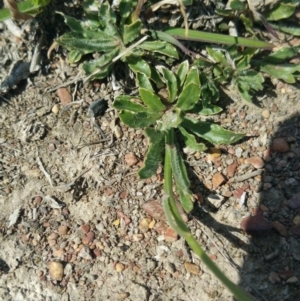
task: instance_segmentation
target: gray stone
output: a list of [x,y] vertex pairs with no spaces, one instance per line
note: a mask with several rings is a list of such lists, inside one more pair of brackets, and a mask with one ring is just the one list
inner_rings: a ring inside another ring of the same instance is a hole
[[266,191],[262,191],[260,195],[260,199],[261,203],[262,203],[268,207],[272,207],[273,208],[277,211],[280,210],[285,199],[285,197],[281,190],[278,190],[273,187],[272,187]]

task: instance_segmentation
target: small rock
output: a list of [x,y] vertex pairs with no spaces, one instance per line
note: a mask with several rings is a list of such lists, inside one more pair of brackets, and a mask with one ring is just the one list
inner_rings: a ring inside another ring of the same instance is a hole
[[58,228],[58,234],[61,235],[66,235],[69,229],[69,227],[65,225],[60,225]]
[[289,279],[287,279],[286,283],[297,283],[298,282],[298,278],[295,276],[290,277]]
[[168,226],[165,222],[161,221],[160,221],[156,223],[155,224],[153,228],[153,230],[154,230],[159,234],[164,234],[166,231],[168,227]]
[[293,227],[291,227],[289,231],[290,235],[298,237],[300,237],[300,225]]
[[279,222],[277,221],[272,221],[272,225],[273,227],[281,236],[286,237],[287,235],[287,231],[286,227]]
[[129,153],[125,155],[125,160],[127,165],[130,167],[136,164],[137,164],[138,160],[136,156],[132,153]]
[[65,253],[65,250],[63,249],[57,249],[53,250],[53,256],[59,258],[63,257]]
[[283,138],[275,138],[272,143],[272,150],[275,151],[282,153],[288,152],[289,150],[289,146],[285,139]]
[[299,225],[300,225],[300,215],[296,215],[293,220],[293,222],[296,226]]
[[185,268],[187,271],[188,272],[192,274],[199,275],[201,270],[200,271],[200,267],[195,264],[187,262],[184,263]]
[[148,214],[156,220],[165,221],[165,216],[163,208],[160,202],[156,201],[149,201],[145,203],[144,203],[142,207],[145,211]]
[[286,280],[291,277],[294,276],[294,272],[291,270],[284,270],[279,272],[279,276],[282,280]]
[[213,147],[209,149],[209,153],[208,158],[207,156],[208,161],[213,161],[221,156],[221,150],[217,148]]
[[81,228],[84,233],[88,233],[90,230],[90,226],[86,224],[83,224],[82,226],[81,224]]
[[297,193],[293,195],[292,196],[287,202],[287,206],[291,209],[296,210],[299,208],[300,208],[300,193]]
[[223,196],[215,194],[210,194],[207,196],[207,200],[209,203],[211,205],[217,209],[221,207],[221,206],[224,202],[225,198]]
[[170,227],[169,226],[165,232],[165,241],[170,242],[174,242],[178,240],[178,235],[175,230],[174,230]]
[[125,266],[121,263],[117,263],[115,266],[115,270],[118,272],[122,272],[125,268]]
[[151,222],[151,219],[149,218],[142,218],[144,219],[140,220],[138,228],[139,228],[139,229],[142,233],[146,233],[148,231],[150,222]]
[[51,246],[51,247],[56,245],[56,240],[54,239],[49,239],[48,242],[49,246]]
[[91,231],[87,233],[85,233],[87,234],[83,237],[82,242],[84,245],[87,245],[93,242],[95,237],[95,233]]
[[270,117],[270,111],[267,109],[266,109],[261,112],[263,113],[261,113],[264,118],[267,119]]
[[212,178],[212,184],[214,189],[218,187],[223,184],[226,180],[224,176],[220,173],[216,173],[218,174],[214,174]]
[[71,102],[72,100],[72,96],[68,90],[67,88],[63,87],[58,89],[57,88],[57,93],[62,105],[65,106]]
[[58,281],[62,280],[64,272],[64,269],[62,263],[57,261],[50,261],[48,267],[49,265],[49,273],[51,277],[55,280],[59,280]]
[[237,167],[237,163],[235,160],[233,163],[228,166],[227,167],[227,177],[230,178],[234,176],[235,174],[235,172]]
[[270,273],[268,278],[270,282],[274,284],[280,282],[281,280],[277,273],[276,272],[272,272]]
[[241,158],[243,151],[244,150],[240,147],[239,147],[235,149],[235,153],[236,157]]
[[83,247],[83,249],[82,247],[78,253],[78,256],[84,259],[88,260],[92,260],[91,254],[90,253],[90,249],[87,247]]
[[114,133],[117,139],[118,139],[122,138],[123,134],[123,132],[120,126],[116,125],[115,125],[114,129]]
[[263,232],[268,231],[272,229],[272,225],[264,218],[260,215],[255,215],[257,216],[250,216],[243,218],[240,225],[241,229],[247,233],[252,234],[257,234]]
[[144,235],[142,234],[133,234],[132,237],[132,241],[136,242],[141,241],[144,237]]
[[59,113],[60,109],[59,105],[57,104],[55,104],[52,108],[52,112],[56,115]]
[[119,300],[123,300],[129,297],[131,295],[127,292],[123,292],[125,293],[117,293],[116,295],[116,299]]
[[263,159],[257,156],[252,156],[254,157],[251,157],[247,159],[246,159],[244,163],[247,164],[251,164],[254,168],[259,169],[263,168],[264,167],[264,163]]

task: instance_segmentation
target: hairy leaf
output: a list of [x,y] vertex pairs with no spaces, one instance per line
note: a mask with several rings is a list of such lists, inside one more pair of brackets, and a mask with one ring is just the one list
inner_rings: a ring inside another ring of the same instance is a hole
[[176,73],[177,75],[178,81],[179,79],[178,86],[178,87],[182,87],[184,83],[185,79],[189,69],[189,63],[186,59],[185,61],[181,63]]
[[136,73],[138,72],[143,74],[150,78],[151,74],[151,70],[149,65],[146,61],[139,57],[138,56],[130,55],[131,56],[127,56],[125,59],[129,66],[132,71]]
[[165,83],[167,87],[168,93],[168,101],[172,103],[173,102],[175,101],[177,94],[177,80],[175,75],[171,71],[164,67],[161,67],[160,70],[165,80]]
[[123,110],[125,111],[121,111],[119,115],[122,122],[130,127],[135,128],[141,128],[145,127],[150,126],[156,123],[157,120],[161,117],[162,113],[158,112],[142,112],[134,113],[129,111]]
[[193,150],[198,151],[203,151],[207,149],[206,145],[204,143],[200,143],[196,141],[196,139],[194,135],[187,132],[184,127],[179,126],[179,129],[183,137],[185,143],[187,147],[188,147]]
[[142,23],[139,19],[135,21],[135,22],[128,25],[125,25],[124,24],[122,37],[124,45],[126,45],[131,42],[138,38],[140,34],[141,28],[142,30]]
[[144,103],[153,111],[162,111],[166,108],[165,107],[161,101],[161,100],[155,93],[143,88],[139,88],[139,93]]
[[119,95],[115,100],[113,105],[114,107],[115,108],[119,110],[127,110],[129,111],[138,113],[139,112],[143,112],[147,113],[149,110],[150,109],[146,107],[141,105],[141,104],[135,102],[132,100],[141,101],[140,99],[132,97],[128,95]]
[[178,53],[175,47],[173,46],[169,43],[162,41],[158,41],[160,40],[156,41],[147,41],[143,43],[138,46],[139,48],[154,52],[155,52],[174,58],[178,59]]
[[220,126],[209,122],[206,122],[185,117],[181,125],[183,127],[188,131],[191,132],[197,136],[202,138],[208,141],[213,144],[217,145],[224,144],[230,144],[236,142],[244,137],[244,134],[239,133],[235,133],[229,130],[227,130]]

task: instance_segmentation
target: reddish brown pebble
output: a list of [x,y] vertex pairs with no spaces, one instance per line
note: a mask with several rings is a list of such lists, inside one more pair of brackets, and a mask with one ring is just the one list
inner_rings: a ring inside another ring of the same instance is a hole
[[159,234],[164,234],[166,231],[168,227],[168,226],[165,222],[161,221],[158,222],[154,225],[153,230],[154,230]]
[[277,221],[272,221],[272,225],[275,230],[282,236],[286,237],[287,235],[287,231],[286,227],[279,222]]
[[254,168],[259,169],[260,169],[264,167],[264,163],[263,159],[258,156],[253,156],[253,157],[246,159],[244,163],[247,164],[251,164]]
[[286,280],[293,276],[294,274],[295,273],[291,270],[284,270],[279,272],[279,276],[282,280]]
[[202,193],[198,192],[196,194],[195,192],[195,196],[194,194],[196,200],[201,204],[199,205],[203,205],[204,203],[204,201]]
[[58,227],[58,234],[61,235],[66,235],[69,229],[69,227],[65,225],[62,225]]
[[93,232],[89,232],[83,237],[82,242],[83,244],[87,245],[91,243],[91,241],[92,243],[95,237],[95,233]]
[[165,241],[170,242],[174,242],[178,240],[178,234],[170,227],[168,228],[167,229],[165,233]]
[[136,164],[138,161],[137,157],[132,153],[129,153],[125,155],[125,158],[126,164],[130,167]]
[[43,227],[47,228],[51,226],[52,225],[48,222],[44,222],[46,223],[43,223]]
[[247,233],[252,234],[257,234],[262,232],[269,231],[271,228],[272,230],[272,225],[265,219],[261,215],[257,215],[255,216],[249,216],[242,219],[241,224],[241,229]]
[[120,196],[121,199],[125,199],[127,197],[128,193],[127,191],[122,191],[119,196]]
[[34,199],[35,204],[40,205],[42,201],[42,197],[38,196],[37,195]]
[[60,236],[58,234],[53,232],[53,233],[50,234],[47,238],[47,240],[54,240],[58,238]]
[[263,212],[269,212],[270,211],[268,207],[267,208],[264,204],[260,204],[259,209]]
[[57,93],[62,105],[65,106],[71,102],[72,100],[72,96],[68,90],[67,88],[63,87],[58,89],[57,88]]
[[65,252],[64,249],[54,249],[53,252],[53,256],[58,258],[62,258],[60,257],[64,256]]
[[215,261],[217,259],[217,255],[213,254],[209,256],[211,260]]
[[48,240],[49,246],[55,246],[56,244],[56,240],[54,239],[50,239]]
[[288,152],[289,148],[289,146],[287,142],[286,142],[284,138],[277,138],[273,140],[272,145],[272,150],[275,151],[282,153]]
[[96,249],[93,250],[94,255],[97,257],[101,256],[101,250],[100,250],[96,248]]
[[90,230],[90,226],[86,224],[83,224],[82,226],[81,224],[81,228],[84,233],[88,233]]
[[235,160],[235,162],[228,166],[227,169],[227,177],[230,178],[234,176],[235,174],[235,172],[237,167],[237,163]]
[[218,174],[214,174],[212,178],[212,184],[214,189],[218,187],[223,184],[226,180],[224,176],[220,173],[216,173]]
[[160,202],[156,201],[149,201],[144,204],[143,204],[142,208],[146,211],[145,212],[155,219],[158,220],[164,221],[166,219],[165,216],[163,208]]

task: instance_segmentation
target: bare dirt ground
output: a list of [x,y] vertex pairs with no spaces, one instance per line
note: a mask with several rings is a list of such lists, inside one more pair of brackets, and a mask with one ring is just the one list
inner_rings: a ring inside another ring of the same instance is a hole
[[[158,170],[157,175],[147,180],[139,180],[137,173],[145,154],[147,142],[142,131],[131,130],[120,124],[117,114],[111,106],[115,94],[120,93],[109,80],[83,84],[79,82],[60,89],[49,90],[71,79],[78,74],[78,65],[69,66],[61,48],[48,62],[45,53],[52,40],[45,42],[42,52],[43,61],[40,70],[19,83],[17,88],[6,93],[0,109],[0,300],[10,301],[33,300],[142,300],[163,300],[185,301],[208,300],[234,300],[230,295],[181,239],[167,226],[160,204],[163,193],[162,170]],[[300,95],[297,87],[275,81],[267,84],[264,92],[257,96],[261,108],[249,107],[234,97],[222,114],[210,118],[229,129],[246,133],[246,137],[242,142],[232,146],[221,146],[206,153],[186,153],[186,161],[192,181],[192,188],[198,199],[192,214],[185,217],[188,225],[206,251],[230,279],[243,287],[258,300],[299,300],[300,268]],[[20,39],[15,37],[3,26],[1,30],[2,82],[12,62],[21,59],[27,61],[42,30],[36,27],[37,37]],[[102,117],[96,118],[100,131],[88,111],[91,102],[104,98],[108,103],[108,108]],[[56,33],[49,26],[45,36],[49,39],[62,33],[64,26],[60,17],[51,15],[46,23],[57,24]],[[66,5],[56,9],[67,11],[74,7]],[[253,231],[253,235],[246,234],[243,230]]]

